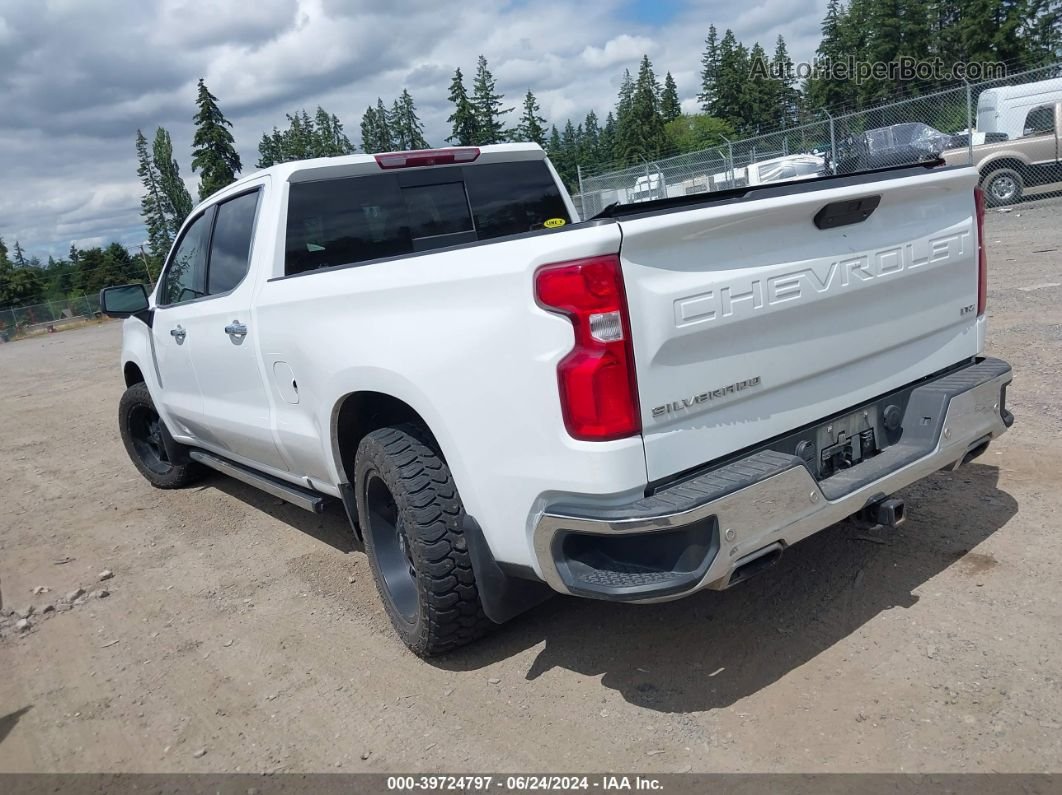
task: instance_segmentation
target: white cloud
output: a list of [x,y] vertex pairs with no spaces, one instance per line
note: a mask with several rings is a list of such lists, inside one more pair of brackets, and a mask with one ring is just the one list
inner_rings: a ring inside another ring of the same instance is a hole
[[656,49],[656,43],[648,37],[623,34],[606,42],[603,47],[587,46],[580,55],[580,60],[585,64],[593,68],[604,68],[639,61],[643,54],[648,54],[652,57]]

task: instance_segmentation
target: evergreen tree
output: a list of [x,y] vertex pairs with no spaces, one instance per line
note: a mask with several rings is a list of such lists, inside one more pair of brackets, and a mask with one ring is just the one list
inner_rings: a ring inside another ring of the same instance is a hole
[[25,257],[24,249],[21,246],[17,238],[14,244],[13,257],[12,261],[15,267],[22,268],[27,267],[27,261]]
[[137,174],[140,178],[145,191],[141,201],[141,216],[144,221],[152,256],[164,258],[172,243],[171,226],[166,214],[166,201],[161,189],[158,171],[148,150],[147,141],[141,130],[137,129],[135,144],[138,164]]
[[743,132],[748,126],[748,114],[745,103],[747,97],[746,84],[751,71],[748,51],[736,38],[731,30],[727,28],[719,46],[719,67],[715,83],[715,98],[710,110],[710,115],[723,119],[738,131]]
[[630,151],[638,147],[636,126],[633,114],[633,100],[635,88],[634,81],[628,68],[621,82],[616,106],[615,127],[615,133],[612,149],[613,158],[618,164],[627,165],[631,158],[637,160],[637,151]]
[[152,151],[152,160],[159,177],[159,186],[163,201],[163,213],[168,217],[171,237],[175,237],[184,221],[193,209],[193,202],[185,184],[179,173],[179,167],[173,155],[172,142],[168,131],[161,127],[156,130]]
[[546,142],[544,125],[547,121],[539,115],[541,110],[537,100],[529,88],[523,102],[523,112],[513,135],[514,140],[536,143],[544,147]]
[[469,146],[478,142],[480,138],[478,117],[464,85],[461,69],[457,68],[449,88],[449,99],[454,105],[454,112],[446,119],[451,125],[451,135],[445,140],[463,146]]
[[799,117],[800,105],[800,94],[796,87],[796,78],[793,72],[793,63],[788,53],[786,44],[783,36],[779,35],[776,41],[776,46],[771,65],[772,77],[774,81],[774,100],[777,107],[777,120],[784,129],[795,125]]
[[550,159],[559,176],[564,180],[569,171],[570,166],[569,161],[569,153],[565,151],[565,147],[560,134],[555,124],[552,125],[546,149]]
[[817,71],[806,81],[805,94],[810,105],[816,108],[837,108],[852,97],[852,86],[849,82],[831,79],[825,70],[831,62],[841,62],[846,55],[845,46],[842,40],[842,28],[846,25],[847,15],[841,0],[829,0],[826,13],[822,22],[820,43],[816,51],[816,59],[823,71]]
[[717,31],[714,25],[710,25],[708,34],[705,40],[705,50],[701,59],[701,90],[697,98],[703,111],[710,112],[714,107],[716,100],[716,84],[718,77],[720,61],[720,55]]
[[575,128],[570,119],[568,119],[560,138],[560,144],[563,155],[558,171],[569,190],[574,191],[577,186],[577,172],[579,139]]
[[1048,64],[1058,59],[1062,53],[1062,0],[1029,0],[1029,9],[1024,28],[1021,35],[1027,46],[1028,50],[1026,57],[1029,65],[1034,67]]
[[741,113],[743,130],[751,134],[759,134],[778,128],[780,106],[776,81],[769,76],[770,65],[765,51],[757,41],[749,53],[749,63],[756,68],[751,68],[742,88]]
[[585,169],[596,169],[601,162],[601,130],[596,113],[591,110],[587,115],[581,127],[582,131],[580,156],[579,163]]
[[391,115],[391,126],[397,147],[403,150],[410,150],[427,149],[429,146],[423,135],[423,126],[417,115],[413,99],[408,90],[403,89],[402,94],[394,103]]
[[391,127],[391,118],[381,98],[378,98],[376,106],[367,108],[361,123],[362,147],[365,153],[375,153],[392,151],[396,149],[394,136]]
[[616,146],[617,125],[614,114],[610,111],[608,114],[600,135],[597,160],[595,166],[600,166],[613,163],[616,158],[615,150]]
[[258,147],[260,156],[257,164],[257,168],[265,168],[278,163],[311,158],[339,156],[353,153],[355,148],[346,135],[342,124],[337,116],[330,114],[319,106],[313,118],[303,109],[293,114],[286,114],[288,129],[281,131],[274,127],[272,133],[263,134]]
[[501,143],[507,140],[508,135],[501,118],[512,111],[513,107],[503,108],[503,95],[496,92],[496,80],[490,71],[485,56],[479,55],[476,74],[473,84],[472,104],[477,122],[478,138],[475,142],[480,145]]
[[678,118],[682,112],[677,90],[677,86],[670,72],[666,72],[663,91],[661,95],[660,112],[665,124]]
[[192,170],[201,174],[199,189],[200,200],[206,198],[235,180],[242,167],[230,130],[231,124],[224,116],[217,105],[217,98],[211,94],[202,78],[198,82],[197,110],[194,119],[196,129],[193,140],[193,151]]
[[660,88],[647,55],[643,55],[638,74],[631,97],[627,123],[620,126],[617,145],[621,159],[627,162],[632,162],[639,159],[651,159],[659,156],[666,146],[666,136],[664,130],[664,122],[660,112]]

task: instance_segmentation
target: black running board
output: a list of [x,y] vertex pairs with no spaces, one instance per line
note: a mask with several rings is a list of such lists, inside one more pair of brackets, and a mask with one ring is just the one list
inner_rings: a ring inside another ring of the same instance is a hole
[[285,482],[273,477],[201,450],[192,450],[187,454],[192,460],[238,480],[312,513],[323,513],[328,498],[326,495]]

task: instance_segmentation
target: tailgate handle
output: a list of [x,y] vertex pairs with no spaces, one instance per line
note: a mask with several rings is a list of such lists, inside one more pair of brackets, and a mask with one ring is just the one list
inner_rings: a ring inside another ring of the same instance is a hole
[[881,195],[874,195],[848,200],[834,202],[822,207],[814,217],[815,226],[820,229],[829,229],[863,222],[871,215],[878,206],[881,199]]

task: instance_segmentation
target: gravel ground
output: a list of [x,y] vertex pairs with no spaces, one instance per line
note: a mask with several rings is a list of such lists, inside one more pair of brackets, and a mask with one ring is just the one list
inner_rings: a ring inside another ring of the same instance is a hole
[[[936,475],[904,492],[911,518],[900,531],[871,535],[841,523],[791,549],[774,570],[740,587],[659,606],[625,606],[557,598],[501,629],[480,645],[433,663],[414,658],[392,636],[362,552],[354,548],[340,511],[313,516],[220,476],[183,492],[154,491],[129,464],[116,432],[115,413],[122,386],[117,365],[120,330],[117,322],[0,346],[0,568],[5,608],[35,609],[24,632],[7,616],[0,631],[0,771],[828,771],[1062,771],[1062,538],[1055,523],[1062,512],[1062,247],[1061,200],[1048,200],[989,215],[988,230],[991,271],[989,352],[1012,362],[1016,377],[1008,399],[1018,423],[982,459],[956,473]],[[64,597],[77,588],[87,591],[68,608]]]

